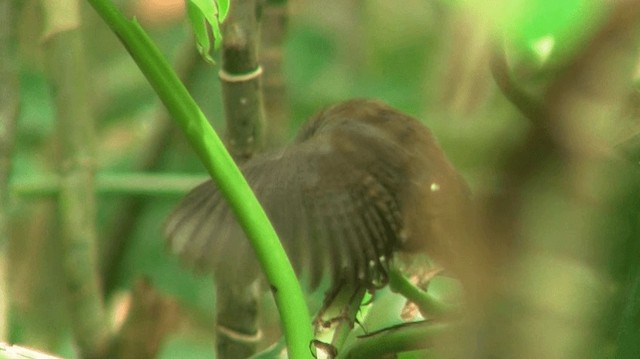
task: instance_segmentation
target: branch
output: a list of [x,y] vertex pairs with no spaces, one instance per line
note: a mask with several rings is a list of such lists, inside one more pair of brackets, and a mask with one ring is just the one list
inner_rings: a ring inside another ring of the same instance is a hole
[[389,272],[389,284],[392,291],[399,293],[419,307],[421,312],[427,314],[434,316],[441,316],[457,312],[460,308],[456,305],[447,303],[439,300],[431,294],[422,290],[414,285],[393,265]]
[[[96,193],[117,196],[129,196],[133,195],[140,196],[160,196],[165,195],[170,196],[183,195],[198,184],[203,182],[207,178],[200,175],[135,173],[130,174],[97,174],[94,188]],[[39,176],[19,177],[13,179],[10,187],[12,194],[28,198],[57,195],[60,191],[61,177],[54,175],[43,175]]]

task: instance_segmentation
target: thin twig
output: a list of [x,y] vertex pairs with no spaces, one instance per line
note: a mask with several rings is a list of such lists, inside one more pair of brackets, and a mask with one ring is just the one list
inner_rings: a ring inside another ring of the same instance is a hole
[[392,291],[402,294],[403,296],[417,305],[423,313],[427,313],[434,316],[442,316],[446,314],[451,314],[460,309],[456,305],[447,303],[439,300],[429,293],[422,290],[414,285],[396,268],[393,266],[389,272],[389,284]]

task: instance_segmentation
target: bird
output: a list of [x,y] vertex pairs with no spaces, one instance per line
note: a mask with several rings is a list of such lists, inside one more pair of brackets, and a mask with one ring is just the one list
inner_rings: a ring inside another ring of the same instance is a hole
[[[325,108],[307,120],[290,144],[282,148],[257,154],[239,167],[272,223],[297,274],[306,278],[311,288],[316,288],[326,277],[334,287],[345,284],[362,286],[372,290],[384,286],[388,280],[389,265],[395,256],[422,252],[438,261],[453,264],[470,201],[470,191],[465,181],[447,158],[429,129],[420,121],[378,100],[353,99]],[[179,256],[186,265],[200,272],[213,272],[217,278],[229,278],[236,286],[248,285],[261,277],[259,264],[243,231],[215,183],[209,179],[188,193],[168,218],[165,228],[168,250]]]

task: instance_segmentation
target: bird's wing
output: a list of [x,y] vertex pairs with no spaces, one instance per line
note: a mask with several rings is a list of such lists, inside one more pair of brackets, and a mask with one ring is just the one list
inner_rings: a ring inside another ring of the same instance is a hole
[[[259,156],[242,166],[242,172],[265,210],[281,240],[298,274],[307,273],[312,287],[317,285],[328,269],[333,281],[356,281],[372,285],[383,284],[386,279],[386,264],[399,242],[397,237],[402,225],[397,193],[404,179],[398,169],[386,159],[398,148],[387,148],[381,153],[374,148],[362,149],[343,139],[340,146],[334,145],[332,137],[318,136],[310,140],[294,144],[282,151]],[[213,271],[217,275],[248,283],[258,276],[259,270],[255,256],[246,237],[213,181],[207,181],[190,192],[168,219],[166,230],[170,250],[179,255],[190,265],[201,271]]]

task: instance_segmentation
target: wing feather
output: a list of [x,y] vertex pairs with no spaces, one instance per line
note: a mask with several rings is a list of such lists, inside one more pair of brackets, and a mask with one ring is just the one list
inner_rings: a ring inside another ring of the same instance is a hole
[[[379,103],[359,100],[346,103],[319,113],[302,129],[295,142],[283,150],[262,154],[244,164],[241,169],[274,226],[299,276],[307,272],[311,287],[316,287],[327,274],[335,282],[343,280],[364,282],[366,286],[383,285],[386,281],[389,260],[395,251],[403,249],[411,250],[425,248],[439,226],[432,224],[454,211],[454,206],[445,207],[444,201],[466,188],[444,156],[427,129],[416,120]],[[213,182],[209,181],[193,189],[168,219],[166,230],[170,250],[181,255],[185,262],[202,271],[214,271],[217,275],[236,276],[241,281],[250,281],[259,275],[259,267],[248,241],[225,200]],[[428,187],[436,181],[440,189],[439,193],[432,194]]]

